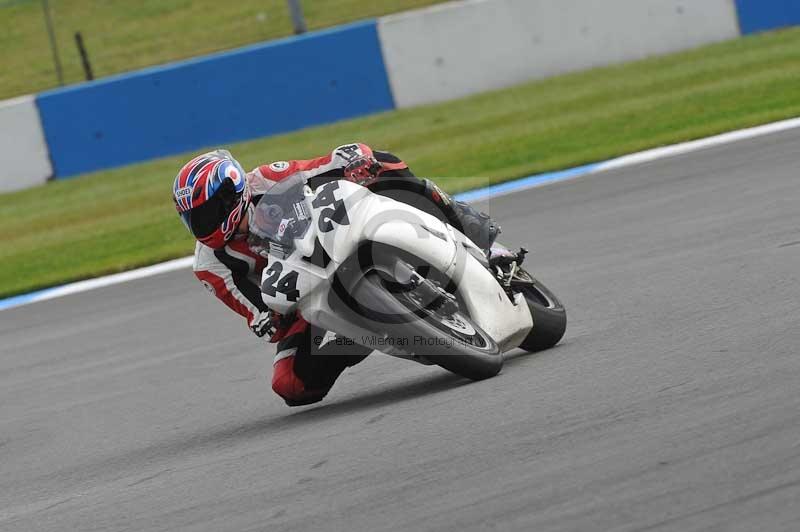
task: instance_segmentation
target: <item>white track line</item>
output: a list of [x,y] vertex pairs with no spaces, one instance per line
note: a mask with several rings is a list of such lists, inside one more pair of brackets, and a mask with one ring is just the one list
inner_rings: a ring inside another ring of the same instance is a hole
[[158,264],[117,274],[97,278],[73,283],[0,300],[0,311],[36,302],[43,301],[113,285],[177,270],[192,267],[193,257],[185,257]]
[[789,130],[800,127],[800,118],[794,118],[768,124],[730,132],[706,138],[648,150],[620,157],[601,163],[598,171],[607,170],[630,166],[709,148]]
[[[480,201],[513,193],[528,189],[573,179],[606,171],[631,166],[727,144],[793,129],[800,128],[800,118],[790,119],[722,134],[698,140],[652,149],[581,167],[538,175],[467,192],[459,196],[470,201]],[[79,282],[0,300],[0,311],[24,305],[139,279],[187,268],[192,265],[193,257],[186,257],[122,273]]]
[[697,140],[647,150],[623,156],[603,162],[588,164],[580,167],[522,178],[514,181],[501,183],[461,194],[464,201],[476,202],[511,194],[529,189],[621,168],[628,167],[736,142],[794,129],[800,128],[800,118],[794,118],[760,126],[739,130]]

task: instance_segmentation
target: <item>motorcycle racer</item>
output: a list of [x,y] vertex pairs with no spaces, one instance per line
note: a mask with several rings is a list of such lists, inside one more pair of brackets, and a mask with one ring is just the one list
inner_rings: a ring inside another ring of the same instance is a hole
[[309,404],[322,400],[345,369],[363,360],[371,350],[350,342],[331,342],[324,331],[308,324],[300,315],[278,316],[263,303],[259,286],[261,274],[268,260],[250,248],[247,241],[250,213],[262,195],[271,187],[287,177],[298,175],[313,189],[332,180],[346,179],[367,187],[374,192],[388,196],[444,218],[487,252],[501,229],[486,215],[461,202],[456,202],[429,180],[416,178],[406,164],[391,153],[374,150],[365,144],[355,143],[338,147],[329,154],[309,160],[278,161],[259,166],[247,173],[227,150],[216,150],[195,157],[181,168],[173,183],[173,199],[182,221],[197,240],[193,267],[195,275],[209,291],[234,311],[246,318],[249,328],[257,335],[278,343],[273,369],[272,388],[290,406]]

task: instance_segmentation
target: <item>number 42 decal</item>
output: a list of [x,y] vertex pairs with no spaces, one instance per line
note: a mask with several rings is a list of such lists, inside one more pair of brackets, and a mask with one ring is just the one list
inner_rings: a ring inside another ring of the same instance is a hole
[[278,292],[283,293],[286,297],[288,301],[297,301],[300,293],[296,288],[298,274],[295,270],[290,271],[281,277],[283,270],[283,263],[274,261],[267,271],[267,275],[264,279],[261,286],[262,292],[272,297],[276,297]]

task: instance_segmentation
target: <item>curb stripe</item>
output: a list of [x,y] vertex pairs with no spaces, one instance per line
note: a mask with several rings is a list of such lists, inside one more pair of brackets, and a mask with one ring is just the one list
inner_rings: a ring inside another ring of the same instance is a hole
[[573,179],[593,173],[599,168],[602,163],[594,163],[565,170],[531,176],[478,189],[454,195],[456,200],[467,202],[476,202],[550,184]]

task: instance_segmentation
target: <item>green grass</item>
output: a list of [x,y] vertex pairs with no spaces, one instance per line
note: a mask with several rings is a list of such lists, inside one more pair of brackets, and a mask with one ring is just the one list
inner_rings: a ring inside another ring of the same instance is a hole
[[[49,0],[66,84],[84,81],[84,75],[74,38],[75,31],[81,31],[90,57],[95,76],[99,77],[290,35],[293,29],[286,0],[235,0],[231,2],[219,2],[214,0]],[[44,20],[41,0],[0,0],[0,91],[0,99],[39,91],[57,86],[57,78]],[[312,30],[434,4],[445,0],[302,0],[308,28]]]
[[[676,55],[570,75],[435,106],[393,112],[234,145],[229,148],[248,168],[265,161],[316,156],[348,141],[359,140],[402,156],[418,175],[433,176],[451,191],[604,159],[639,150],[800,115],[800,28],[728,42]],[[46,185],[35,189],[0,196],[0,223],[4,229],[0,251],[0,295],[10,295],[41,287],[122,270],[190,254],[194,244],[174,212],[170,189],[175,172],[190,155],[178,156]]]

